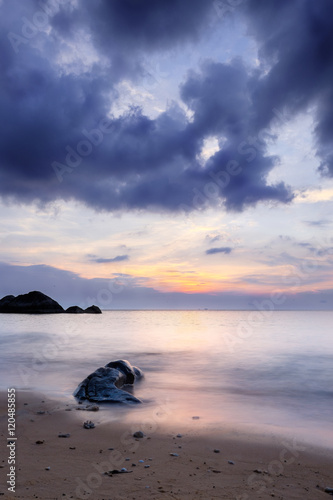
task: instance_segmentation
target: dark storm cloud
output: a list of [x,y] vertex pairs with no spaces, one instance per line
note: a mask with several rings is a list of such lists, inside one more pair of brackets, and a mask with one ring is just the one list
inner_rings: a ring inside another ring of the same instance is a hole
[[128,255],[120,255],[113,258],[91,258],[90,261],[97,263],[112,263],[117,262],[130,260]]
[[195,39],[211,13],[213,0],[147,0],[143,2],[136,0],[103,0],[96,2],[80,2],[80,10],[74,10],[70,16],[65,14],[61,10],[52,20],[52,25],[64,35],[71,37],[74,30],[83,25],[94,33],[96,42],[108,53],[112,52],[115,42],[119,45],[120,52],[124,51],[142,49],[150,51],[171,47],[176,43]]
[[[79,3],[79,9],[64,1],[48,0],[55,7],[47,11],[48,34],[41,27],[15,49],[8,37],[9,31],[22,37],[25,20],[32,22],[41,4],[35,1],[19,2],[5,0],[0,7],[2,12],[0,112],[0,195],[25,202],[37,201],[44,203],[57,199],[78,200],[98,210],[158,209],[191,211],[213,205],[236,211],[265,200],[287,203],[294,197],[284,182],[269,185],[266,178],[279,159],[267,154],[267,141],[270,137],[270,126],[277,121],[276,110],[290,115],[312,104],[316,104],[318,153],[321,157],[321,172],[331,176],[332,101],[331,96],[332,67],[329,1],[273,1],[269,3],[248,0],[234,12],[243,13],[261,48],[262,67],[252,71],[239,59],[225,64],[206,61],[198,71],[189,73],[180,88],[180,97],[194,114],[191,121],[175,103],[153,120],[135,108],[105,124],[104,119],[117,95],[115,85],[123,78],[136,81],[145,76],[145,59],[153,51],[163,51],[203,36],[203,30],[211,29],[212,2],[204,0],[150,0],[140,3],[135,0],[120,0]],[[63,71],[60,63],[63,47],[78,42],[77,36],[83,33],[90,37],[102,59],[91,66],[74,72]],[[205,139],[213,135],[224,138],[223,146],[203,165],[198,159]]]
[[254,36],[259,44],[259,53],[262,63],[269,71],[260,81],[254,91],[259,126],[266,126],[273,118],[272,110],[276,108],[290,116],[297,112],[306,110],[310,106],[315,106],[317,153],[321,160],[319,169],[324,175],[333,176],[333,90],[332,86],[333,74],[333,29],[332,4],[330,0],[275,0],[267,2],[260,0],[248,0],[243,4],[250,35]]
[[206,253],[208,255],[220,253],[229,254],[231,253],[233,249],[230,247],[220,247],[218,248],[213,248],[206,250],[205,254]]

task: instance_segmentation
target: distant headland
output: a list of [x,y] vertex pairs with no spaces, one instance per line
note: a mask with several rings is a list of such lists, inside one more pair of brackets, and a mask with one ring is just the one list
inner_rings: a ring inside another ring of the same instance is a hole
[[18,295],[19,296],[7,295],[0,300],[0,313],[19,314],[55,314],[59,313],[78,314],[88,313],[89,314],[101,314],[102,312],[98,306],[93,305],[85,309],[83,309],[77,306],[72,306],[65,310],[60,304],[48,296],[38,291],[33,291],[26,294]]

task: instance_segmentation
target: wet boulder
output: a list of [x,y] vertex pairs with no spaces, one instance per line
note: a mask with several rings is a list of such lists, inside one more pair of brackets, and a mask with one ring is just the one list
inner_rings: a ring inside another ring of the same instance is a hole
[[127,360],[117,360],[109,363],[104,367],[99,368],[80,383],[74,393],[75,397],[81,400],[88,400],[94,402],[138,403],[141,403],[141,401],[123,388],[133,386],[136,380],[140,379],[143,375],[142,371],[138,368],[132,366]]

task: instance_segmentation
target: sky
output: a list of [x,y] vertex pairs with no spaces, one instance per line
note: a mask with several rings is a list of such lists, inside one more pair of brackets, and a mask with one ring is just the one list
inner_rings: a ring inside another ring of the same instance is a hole
[[0,296],[39,290],[53,297],[66,307],[75,304],[86,306],[94,303],[104,309],[196,308],[273,310],[278,309],[333,309],[333,20],[330,0],[120,0],[0,0]]

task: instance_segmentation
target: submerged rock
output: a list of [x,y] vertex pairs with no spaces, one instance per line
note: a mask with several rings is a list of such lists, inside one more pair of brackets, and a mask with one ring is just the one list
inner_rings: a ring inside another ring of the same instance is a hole
[[60,304],[48,296],[38,291],[33,291],[26,294],[20,295],[16,297],[9,295],[0,300],[0,312],[3,313],[40,314],[46,314],[63,313],[64,310]]
[[108,363],[105,367],[99,368],[80,383],[74,393],[75,397],[81,400],[86,399],[95,402],[113,402],[136,403],[141,403],[141,401],[125,390],[121,388],[127,385],[132,386],[137,379],[141,378],[143,374],[141,370],[132,366],[127,360],[119,360]]

